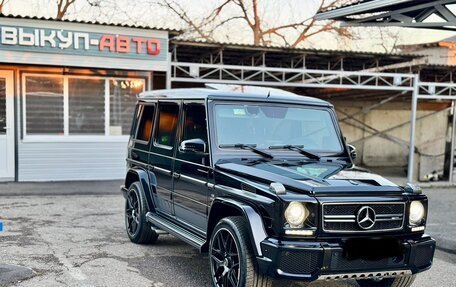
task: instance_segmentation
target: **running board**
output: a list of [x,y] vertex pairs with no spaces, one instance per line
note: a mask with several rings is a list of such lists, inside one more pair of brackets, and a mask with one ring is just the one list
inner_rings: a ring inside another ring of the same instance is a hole
[[197,235],[166,219],[150,212],[146,213],[146,220],[155,226],[184,241],[192,246],[196,248],[201,252],[203,246],[206,242],[205,239]]

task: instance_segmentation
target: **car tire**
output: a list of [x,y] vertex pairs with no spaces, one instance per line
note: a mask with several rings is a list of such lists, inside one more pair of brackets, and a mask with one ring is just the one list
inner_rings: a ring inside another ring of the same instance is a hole
[[413,283],[415,279],[416,275],[407,275],[409,276],[405,276],[396,278],[387,278],[377,281],[372,279],[364,280],[357,280],[358,285],[361,287],[410,287]]
[[152,230],[152,226],[146,219],[146,214],[148,210],[146,201],[144,193],[138,181],[131,184],[128,190],[125,205],[125,225],[128,237],[132,242],[140,244],[151,244],[156,242],[158,238],[158,234]]
[[273,279],[266,275],[258,273],[258,268],[250,241],[247,229],[248,224],[245,218],[238,216],[225,218],[219,221],[211,235],[209,246],[209,260],[212,286],[217,287],[235,286],[258,287],[270,287],[274,285]]

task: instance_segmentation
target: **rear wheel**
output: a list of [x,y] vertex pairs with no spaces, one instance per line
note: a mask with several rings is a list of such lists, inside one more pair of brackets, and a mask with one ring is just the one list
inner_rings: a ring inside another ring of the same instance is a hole
[[146,221],[147,206],[145,196],[140,186],[139,182],[133,182],[128,191],[125,206],[125,222],[127,234],[132,242],[141,244],[152,243],[156,242],[158,235],[155,231],[153,231],[150,223]]
[[372,279],[364,280],[357,280],[358,285],[361,287],[408,287],[412,285],[414,281],[416,276],[414,275],[408,275],[410,276],[406,276],[395,278],[387,278],[379,280]]
[[250,242],[247,230],[247,221],[242,217],[228,217],[221,220],[216,226],[211,236],[209,248],[209,257],[212,281],[212,285],[216,287],[269,287],[273,286],[273,282],[271,278],[258,272],[258,268],[255,259]]

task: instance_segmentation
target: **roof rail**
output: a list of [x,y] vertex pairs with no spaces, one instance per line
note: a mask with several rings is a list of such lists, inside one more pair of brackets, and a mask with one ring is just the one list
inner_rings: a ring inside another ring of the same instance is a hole
[[284,90],[276,88],[266,87],[262,86],[242,85],[219,84],[206,83],[205,86],[208,88],[223,91],[235,92],[244,93],[261,94],[279,96],[289,96],[291,95],[296,96],[297,94]]

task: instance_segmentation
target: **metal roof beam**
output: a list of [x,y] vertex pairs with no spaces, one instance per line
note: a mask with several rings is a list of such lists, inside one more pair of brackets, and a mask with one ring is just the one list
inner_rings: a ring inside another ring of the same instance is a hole
[[454,14],[445,6],[441,5],[436,5],[435,7],[438,12],[446,21],[451,22],[456,22],[456,18]]
[[364,3],[350,6],[337,9],[317,14],[315,17],[316,20],[325,20],[332,19],[354,14],[362,13],[366,11],[377,9],[382,7],[404,3],[410,2],[413,0],[375,0],[368,2]]
[[[374,0],[337,9],[319,14],[315,17],[318,19],[338,19],[342,21],[342,26],[394,26],[416,28],[429,28],[447,30],[456,30],[456,23],[456,15],[449,10],[445,5],[456,3],[456,0],[446,0],[430,1],[416,5],[413,0],[405,1],[393,1],[393,3],[383,0]],[[444,20],[439,22],[431,23],[423,23],[431,14],[436,14]],[[371,14],[374,12],[381,12],[382,10],[387,12],[359,18],[350,18],[354,16],[361,16],[361,14]],[[327,16],[330,12],[332,16]]]
[[[421,19],[423,21],[429,16],[436,10],[436,6],[441,6],[446,4],[455,3],[456,1],[454,0],[441,0],[439,1],[431,1],[431,2],[400,9],[387,12],[381,14],[368,17],[359,19],[350,20],[349,22],[352,23],[366,22],[375,20],[383,18],[384,19],[392,16],[395,15],[407,13],[413,11],[415,11],[431,9],[433,11],[427,15],[428,16]],[[347,16],[357,14],[355,13],[351,13],[346,15]],[[418,22],[416,18],[414,19]],[[450,11],[447,12],[451,13]],[[406,17],[409,18],[411,17]]]
[[446,22],[424,23],[423,22],[417,23],[412,23],[390,22],[364,22],[360,23],[346,22],[342,23],[341,26],[365,26],[380,27],[395,26],[413,28],[434,28],[434,29],[438,28],[444,30],[449,30],[453,31],[456,30],[456,21],[451,21],[453,22]]

